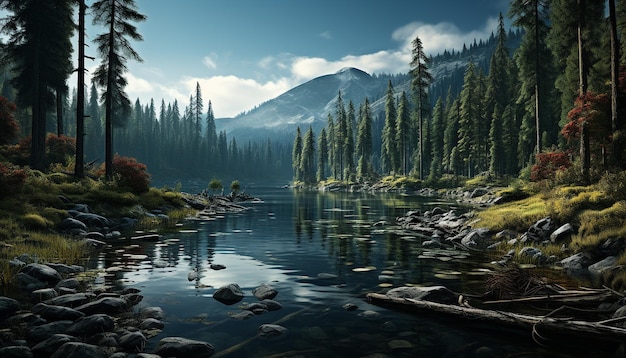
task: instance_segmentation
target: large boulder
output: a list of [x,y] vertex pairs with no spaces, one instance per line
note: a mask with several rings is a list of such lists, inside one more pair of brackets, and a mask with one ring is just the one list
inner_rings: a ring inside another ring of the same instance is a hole
[[560,261],[561,266],[565,269],[567,273],[573,276],[587,276],[589,273],[588,267],[592,262],[591,258],[586,254],[581,252],[564,259]]
[[86,224],[76,219],[72,218],[65,218],[59,223],[58,228],[59,230],[68,232],[81,231],[86,232],[88,229]]
[[57,321],[37,326],[32,326],[27,328],[26,333],[26,338],[29,342],[38,343],[47,339],[51,337],[56,334],[65,333],[69,327],[73,325],[73,321],[65,320],[61,321]]
[[139,331],[130,332],[121,336],[119,340],[119,347],[125,350],[135,352],[139,351],[143,351],[147,342],[147,338],[143,334],[143,333]]
[[49,321],[67,320],[74,321],[84,316],[84,313],[68,307],[60,306],[49,305],[44,303],[39,303],[32,307],[31,311]]
[[111,332],[114,328],[114,323],[113,318],[105,314],[93,314],[95,315],[87,316],[83,317],[77,320],[73,325],[68,328],[67,333],[76,336],[90,336],[97,333],[102,332]]
[[84,313],[87,315],[98,313],[109,314],[114,314],[123,312],[130,307],[126,299],[119,297],[104,297],[97,300],[83,304],[83,305],[76,307],[76,310]]
[[20,310],[20,302],[12,298],[6,297],[0,297],[0,320],[5,319],[13,315],[19,310]]
[[618,259],[616,256],[609,256],[604,259],[597,262],[588,266],[588,269],[590,273],[594,276],[598,277],[604,272],[611,269],[611,268],[615,267],[616,264]]
[[50,305],[70,307],[77,307],[82,305],[86,303],[92,299],[95,298],[95,294],[91,293],[76,293],[72,294],[68,294],[59,296],[48,300],[43,303]]
[[241,301],[245,295],[239,286],[239,285],[233,283],[219,288],[213,293],[213,298],[218,301],[227,305],[231,305]]
[[563,225],[556,230],[550,235],[550,239],[552,243],[557,243],[566,240],[570,239],[572,234],[574,233],[574,229],[572,225],[568,223]]
[[0,357],[5,358],[30,358],[34,356],[30,348],[26,346],[9,346],[0,348]]
[[155,353],[163,357],[183,357],[206,358],[212,356],[214,353],[214,347],[210,344],[206,342],[188,339],[180,337],[167,337],[160,340],[156,349]]
[[60,347],[50,358],[83,358],[87,357],[92,358],[107,358],[108,356],[107,352],[103,349],[97,346],[84,343],[76,342],[67,342]]
[[51,267],[47,265],[35,263],[31,263],[23,267],[20,272],[30,276],[46,284],[51,287],[57,284],[62,278],[60,274],[56,270]]
[[78,342],[78,338],[65,334],[55,334],[47,339],[39,343],[32,347],[32,350],[35,355],[39,357],[49,357],[55,352],[64,344],[68,342]]

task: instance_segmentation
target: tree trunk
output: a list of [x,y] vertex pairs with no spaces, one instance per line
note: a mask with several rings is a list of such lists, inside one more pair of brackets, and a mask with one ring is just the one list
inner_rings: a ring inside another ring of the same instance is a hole
[[620,134],[621,125],[618,112],[619,104],[618,88],[619,86],[619,42],[617,32],[616,7],[615,0],[609,0],[609,15],[610,25],[611,47],[611,108],[612,140],[613,163],[618,166],[624,167],[622,156],[622,140]]
[[540,67],[539,44],[539,1],[535,0],[534,7],[534,11],[535,32],[534,36],[535,48],[535,114],[536,136],[536,149],[535,151],[538,155],[541,151],[541,137],[540,114],[540,94],[539,77]]
[[113,157],[112,120],[113,91],[114,83],[112,66],[113,68],[112,60],[114,48],[115,23],[114,19],[116,15],[116,11],[115,2],[112,2],[111,17],[109,33],[109,51],[108,62],[107,85],[105,99],[105,151],[106,149],[105,158],[105,174],[107,179],[113,179]]
[[31,153],[30,164],[31,168],[38,170],[45,170],[45,140],[46,130],[44,93],[40,87],[40,63],[39,52],[34,54],[33,75],[33,87],[32,110],[31,145]]
[[589,185],[590,181],[590,155],[589,132],[588,124],[586,121],[582,123],[580,131],[580,154],[582,165],[581,172],[582,180],[584,185]]
[[84,44],[85,30],[85,14],[86,8],[84,0],[80,0],[79,5],[78,50],[78,67],[77,74],[78,78],[77,85],[77,97],[76,120],[76,137],[75,170],[75,176],[81,179],[84,175],[84,96],[85,98],[84,89],[85,85],[84,80],[85,67],[84,62],[85,57],[84,52],[85,42]]
[[59,137],[64,134],[63,111],[63,100],[64,92],[62,88],[57,88],[55,93],[56,101],[57,126],[57,136],[60,136]]

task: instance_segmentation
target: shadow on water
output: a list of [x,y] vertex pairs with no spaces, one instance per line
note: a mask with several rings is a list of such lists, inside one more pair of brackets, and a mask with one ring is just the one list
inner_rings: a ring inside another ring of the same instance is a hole
[[[209,342],[215,346],[217,356],[240,357],[360,357],[378,353],[393,357],[508,357],[597,356],[598,350],[569,352],[561,348],[541,348],[533,342],[529,332],[516,332],[438,317],[424,317],[371,305],[363,298],[367,292],[379,292],[402,285],[444,285],[456,292],[475,292],[491,268],[479,264],[488,260],[463,251],[447,249],[423,249],[422,238],[395,225],[395,218],[415,209],[428,210],[436,205],[446,209],[464,210],[454,204],[422,197],[390,194],[295,192],[287,189],[258,188],[250,190],[264,202],[247,204],[251,210],[208,220],[186,222],[177,233],[167,233],[157,242],[122,241],[102,252],[93,265],[104,271],[97,280],[100,284],[141,288],[145,305],[162,307],[166,313],[164,330],[150,342],[149,352],[162,336],[180,336]],[[282,304],[283,309],[264,313],[246,320],[235,320],[231,316],[240,312],[243,304],[258,301],[250,292],[262,283],[272,284],[279,292],[275,300]],[[218,287],[236,282],[247,296],[240,303],[228,306],[213,299],[212,295]],[[289,330],[286,335],[272,339],[256,337],[260,324],[277,322]],[[357,310],[344,309],[345,304],[357,305]],[[214,270],[211,266],[224,265],[226,269]]]

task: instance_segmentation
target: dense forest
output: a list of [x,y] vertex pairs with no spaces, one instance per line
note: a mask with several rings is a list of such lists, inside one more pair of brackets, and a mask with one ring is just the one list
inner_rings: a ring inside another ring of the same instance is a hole
[[[414,39],[409,90],[396,91],[390,80],[385,98],[384,119],[381,130],[372,130],[373,120],[369,101],[344,104],[339,92],[334,113],[328,113],[328,125],[318,135],[310,129],[303,134],[299,128],[295,137],[292,158],[295,181],[309,183],[330,179],[366,182],[388,175],[409,175],[420,180],[438,181],[487,174],[497,177],[523,177],[534,180],[557,179],[566,182],[588,183],[607,171],[623,169],[624,148],[622,138],[625,87],[623,70],[620,66],[624,61],[624,36],[626,16],[626,2],[608,1],[609,12],[602,1],[512,1],[508,14],[521,33],[521,43],[513,50],[507,47],[507,32],[501,14],[497,32],[487,43],[496,43],[487,65],[470,60],[465,67],[460,89],[450,82],[445,94],[439,82],[435,88],[429,69],[434,59],[425,55],[419,38]],[[446,52],[442,57],[451,58],[455,54]],[[380,148],[373,145],[380,137]],[[473,45],[472,50],[486,47]]]
[[[114,153],[144,162],[151,173],[170,178],[198,177],[206,180],[215,177],[263,180],[289,179],[311,183],[326,179],[371,181],[386,175],[410,175],[423,180],[436,180],[489,173],[495,176],[523,176],[536,179],[554,174],[554,168],[572,168],[581,181],[591,181],[594,176],[623,162],[621,136],[624,86],[620,86],[620,64],[624,62],[625,2],[554,0],[512,1],[508,15],[514,27],[506,31],[503,16],[491,37],[434,56],[424,53],[419,37],[413,41],[413,57],[408,74],[373,74],[375,78],[388,80],[387,92],[380,98],[364,99],[363,103],[345,103],[338,92],[335,111],[328,114],[327,126],[320,132],[300,128],[293,143],[273,138],[260,138],[243,142],[217,131],[211,101],[203,98],[199,84],[187,103],[130,101],[124,92],[127,60],[142,61],[129,41],[142,41],[133,24],[147,19],[139,12],[133,0],[97,1],[87,9],[83,1],[30,1],[0,0],[8,14],[1,24],[5,42],[0,45],[1,95],[11,104],[15,102],[16,136],[2,135],[3,143],[14,144],[0,153],[3,159],[44,171],[55,162],[61,161],[80,176],[84,168],[104,162],[110,167]],[[84,32],[85,13],[95,25],[102,25],[102,34],[93,39],[101,61],[91,84],[67,85],[67,78],[75,70],[70,58],[75,45],[70,40],[76,31],[79,35],[79,73],[84,72]],[[371,104],[375,101],[385,101],[383,112],[372,112]],[[50,152],[66,146],[65,154],[76,155],[74,160]],[[114,31],[105,24],[114,24],[124,31]],[[436,76],[430,72],[434,68],[444,68]],[[449,62],[453,67],[437,66]],[[79,23],[74,23],[77,10]]]

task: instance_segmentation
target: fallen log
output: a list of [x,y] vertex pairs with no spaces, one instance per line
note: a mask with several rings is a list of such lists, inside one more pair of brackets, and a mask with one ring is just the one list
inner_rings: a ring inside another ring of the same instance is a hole
[[587,339],[615,341],[623,342],[626,338],[626,329],[607,325],[601,322],[591,322],[579,320],[522,314],[496,310],[489,310],[438,303],[429,301],[406,298],[397,298],[375,293],[369,293],[365,296],[372,303],[378,305],[386,305],[404,309],[413,312],[445,314],[449,316],[479,322],[494,323],[509,327],[527,329],[532,332],[533,339],[544,338],[544,334],[572,335],[583,337]]

